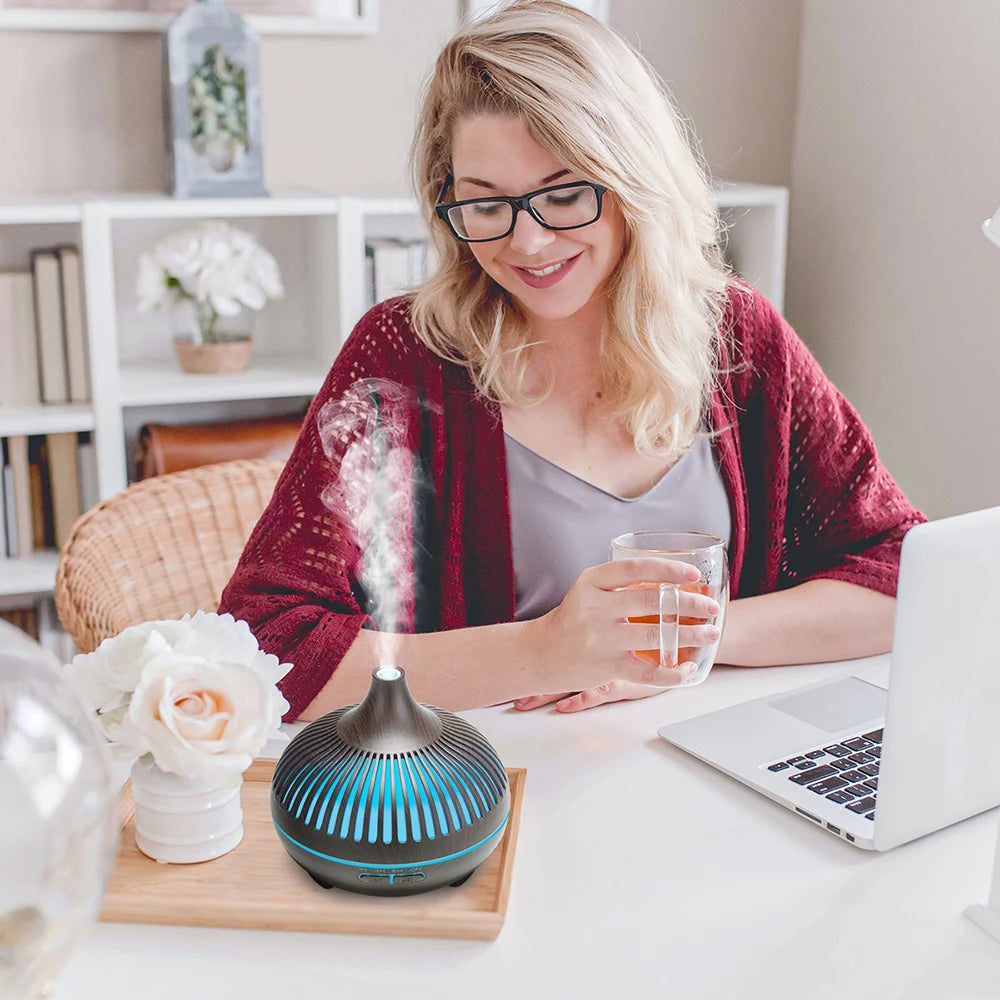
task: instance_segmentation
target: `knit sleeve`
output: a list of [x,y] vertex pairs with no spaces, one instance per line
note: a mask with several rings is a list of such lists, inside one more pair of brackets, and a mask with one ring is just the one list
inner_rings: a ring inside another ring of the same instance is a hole
[[[755,292],[753,341],[749,353],[763,382],[761,388],[769,421],[772,501],[769,505],[772,512],[783,511],[782,552],[776,580],[780,589],[810,580],[824,578],[846,581],[895,596],[902,539],[909,527],[926,519],[908,500],[879,458],[873,439],[857,412],[831,382],[803,342],[768,301]],[[773,492],[784,488],[783,503]]]
[[339,399],[357,380],[372,377],[401,378],[392,361],[406,352],[392,334],[399,333],[390,307],[377,307],[364,316],[342,348],[324,384],[310,406],[297,443],[221,597],[219,610],[247,621],[262,648],[294,666],[279,685],[290,706],[285,721],[294,720],[320,692],[362,627],[372,624],[359,602],[354,573],[359,553],[354,537],[336,506],[324,501],[324,492],[336,482],[338,469],[324,451],[316,419],[326,402]]

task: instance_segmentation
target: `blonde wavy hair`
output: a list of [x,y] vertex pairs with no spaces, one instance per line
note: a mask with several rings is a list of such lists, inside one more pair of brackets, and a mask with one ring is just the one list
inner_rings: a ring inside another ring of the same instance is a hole
[[708,179],[687,126],[655,71],[621,36],[588,15],[555,0],[519,0],[484,19],[464,24],[441,52],[423,95],[411,156],[415,187],[437,253],[438,269],[412,299],[412,320],[417,335],[438,356],[466,367],[480,394],[507,406],[531,405],[548,391],[529,393],[524,386],[532,347],[528,323],[516,300],[482,271],[467,245],[457,240],[433,209],[451,168],[451,140],[456,121],[469,115],[492,114],[520,117],[532,139],[555,156],[565,168],[608,188],[620,207],[625,227],[624,256],[606,285],[606,311],[601,346],[607,393],[640,452],[672,461],[689,448],[698,433],[717,374],[717,340],[730,279],[720,251],[720,223]]

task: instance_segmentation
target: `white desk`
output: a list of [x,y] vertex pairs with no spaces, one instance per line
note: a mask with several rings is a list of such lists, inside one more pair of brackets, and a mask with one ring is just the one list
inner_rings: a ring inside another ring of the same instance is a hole
[[[286,997],[363,998],[522,998],[550,997],[675,998],[682,1000],[822,1000],[847,996],[934,1000],[1000,997],[1000,947],[963,916],[964,906],[987,899],[998,821],[995,810],[883,855],[857,850],[665,743],[655,735],[662,724],[773,691],[858,670],[859,663],[759,670],[717,669],[702,687],[572,715],[492,709],[468,713],[509,765],[529,769],[507,921],[496,941],[480,942],[97,924],[55,985],[54,1000],[209,1000],[273,1000]],[[866,670],[884,669],[885,657],[863,662]]]

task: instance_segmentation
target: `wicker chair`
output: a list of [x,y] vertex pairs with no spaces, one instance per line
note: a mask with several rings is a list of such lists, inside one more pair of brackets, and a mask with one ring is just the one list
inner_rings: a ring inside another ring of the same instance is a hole
[[201,609],[213,611],[253,528],[269,500],[284,462],[262,460],[238,460],[205,466],[143,480],[91,509],[78,520],[62,548],[55,585],[55,600],[62,624],[82,652],[92,651],[104,639],[142,621],[176,617]]

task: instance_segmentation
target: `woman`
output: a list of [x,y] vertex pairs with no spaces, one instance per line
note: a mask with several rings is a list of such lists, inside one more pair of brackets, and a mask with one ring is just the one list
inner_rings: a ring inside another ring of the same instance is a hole
[[[294,453],[223,597],[222,608],[248,621],[263,647],[296,664],[282,685],[293,717],[310,719],[362,697],[381,655],[369,591],[359,581],[359,557],[338,478],[350,438],[337,416],[356,407],[359,379],[386,379],[417,401],[400,438],[427,472],[412,566],[420,591],[408,600],[394,653],[420,700],[456,709],[513,701],[522,710],[553,702],[561,712],[658,693],[681,679],[681,670],[645,665],[630,651],[657,646],[656,627],[626,621],[655,612],[656,590],[624,589],[641,582],[683,582],[685,566],[658,558],[606,563],[610,535],[591,526],[702,528],[727,538],[733,593],[718,662],[759,665],[849,658],[889,650],[901,538],[920,519],[880,463],[868,432],[785,322],[759,293],[729,277],[718,252],[719,224],[706,180],[671,102],[648,65],[620,37],[588,16],[550,0],[526,0],[460,30],[440,55],[424,98],[413,149],[416,186],[438,256],[438,271],[415,296],[377,305],[357,324],[310,411]],[[711,625],[692,626],[684,645],[710,644],[719,638]],[[688,614],[712,614],[710,599],[690,596]],[[391,413],[380,389],[369,389],[380,415]]]

